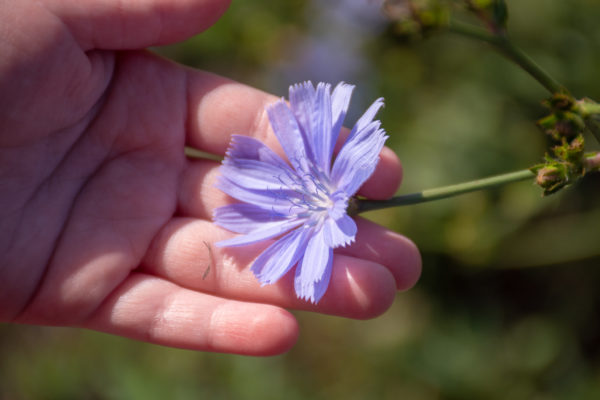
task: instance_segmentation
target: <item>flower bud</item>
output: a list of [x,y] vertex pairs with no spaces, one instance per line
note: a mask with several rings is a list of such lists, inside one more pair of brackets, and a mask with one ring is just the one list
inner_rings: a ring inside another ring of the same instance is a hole
[[394,27],[395,33],[403,38],[410,39],[416,37],[422,37],[439,28],[447,25],[448,17],[448,5],[443,0],[385,0],[383,4],[383,10],[391,20],[397,21]]
[[570,140],[585,130],[585,122],[579,114],[571,111],[557,111],[537,121],[537,123],[554,141],[561,142],[563,138]]
[[554,155],[559,159],[577,165],[581,164],[584,153],[584,140],[583,135],[579,134],[579,135],[570,141],[564,140],[562,144],[552,148]]
[[588,98],[584,98],[577,101],[574,106],[573,109],[585,118],[587,118],[600,115],[600,104]]
[[584,161],[584,166],[586,170],[586,172],[596,171],[600,171],[600,152],[596,152],[587,155]]
[[575,103],[575,99],[569,94],[563,93],[554,93],[552,97],[545,102],[546,106],[554,110],[566,111],[571,110]]
[[567,169],[564,165],[556,163],[558,164],[549,165],[542,167],[537,171],[536,184],[544,189],[544,195],[546,195],[554,193],[563,187],[568,183],[568,178]]

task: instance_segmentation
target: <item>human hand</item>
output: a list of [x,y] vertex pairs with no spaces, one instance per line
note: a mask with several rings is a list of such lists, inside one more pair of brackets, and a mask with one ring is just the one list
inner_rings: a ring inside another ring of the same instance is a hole
[[[329,289],[317,306],[295,298],[291,276],[271,286],[261,287],[247,267],[265,245],[232,249],[214,247],[213,243],[233,235],[210,222],[212,210],[233,200],[213,187],[219,164],[213,161],[185,159],[184,145],[215,154],[224,154],[231,134],[251,135],[278,149],[263,108],[277,98],[209,73],[184,68],[141,49],[182,40],[210,26],[227,9],[227,0],[146,0],[131,2],[112,0],[21,0],[0,3],[0,54],[0,210],[0,320],[21,323],[83,327],[159,344],[192,349],[259,355],[278,354],[293,345],[298,335],[297,322],[284,308],[307,310],[353,318],[371,318],[388,309],[397,290],[412,287],[420,272],[420,257],[413,243],[364,219],[357,219],[358,233],[355,244],[337,250]],[[401,181],[400,163],[390,149],[384,149],[377,170],[359,193],[373,199],[392,196]]]

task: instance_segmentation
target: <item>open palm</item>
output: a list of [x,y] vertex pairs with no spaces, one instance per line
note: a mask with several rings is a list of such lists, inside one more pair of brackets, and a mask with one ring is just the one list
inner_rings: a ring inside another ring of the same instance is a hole
[[[304,309],[362,319],[380,314],[391,304],[396,290],[412,287],[420,272],[419,253],[409,240],[360,218],[356,244],[337,252],[329,291],[317,306],[295,299],[291,277],[271,286],[261,287],[247,267],[264,246],[218,249],[212,243],[233,235],[211,224],[211,210],[232,200],[213,187],[218,165],[215,161],[185,159],[185,145],[223,155],[232,133],[255,136],[274,148],[278,148],[263,110],[275,97],[208,73],[187,69],[141,49],[182,40],[210,26],[227,7],[228,0],[142,0],[128,3],[116,0],[15,0],[0,3],[0,146],[0,320],[34,324],[80,326],[165,345],[195,349],[263,355],[286,351],[296,340],[298,328],[294,317],[282,308]],[[391,196],[400,182],[400,166],[395,156],[387,148],[374,175],[360,191],[373,199]]]

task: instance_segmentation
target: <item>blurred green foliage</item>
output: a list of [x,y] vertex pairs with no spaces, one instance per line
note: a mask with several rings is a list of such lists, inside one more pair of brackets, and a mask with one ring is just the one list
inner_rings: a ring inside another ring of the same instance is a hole
[[[0,399],[358,399],[600,399],[600,177],[595,175],[553,197],[541,198],[539,189],[528,182],[435,203],[373,213],[367,216],[411,237],[423,251],[424,276],[413,290],[399,294],[391,311],[373,321],[355,321],[298,312],[303,331],[297,346],[286,355],[266,359],[199,353],[163,348],[87,331],[19,326],[0,326]],[[482,44],[453,35],[435,35],[424,41],[401,41],[381,16],[365,9],[377,3],[355,0],[236,1],[222,20],[202,35],[157,51],[180,62],[217,73],[283,96],[289,84],[304,80],[335,79],[357,84],[350,121],[376,97],[385,96],[387,106],[379,116],[406,170],[402,193],[527,167],[541,161],[547,141],[533,122],[545,114],[540,102],[548,95],[536,82]],[[513,40],[577,96],[600,100],[600,2],[592,0],[514,0],[509,2],[508,29]]]

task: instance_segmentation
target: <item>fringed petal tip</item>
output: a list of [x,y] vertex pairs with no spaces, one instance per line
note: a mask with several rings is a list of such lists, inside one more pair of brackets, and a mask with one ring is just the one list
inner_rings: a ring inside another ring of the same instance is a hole
[[280,97],[278,100],[270,104],[269,104],[265,107],[265,111],[267,111],[267,113],[272,112],[272,110],[276,109],[283,106],[288,107],[288,104],[284,97]]
[[289,93],[291,98],[293,94],[295,92],[299,92],[314,93],[315,89],[313,83],[309,80],[303,82],[291,85],[289,88]]
[[318,281],[312,282],[302,282],[296,276],[295,283],[295,289],[296,297],[302,300],[307,301],[313,304],[317,304],[322,299],[328,288],[330,281],[332,264],[329,263],[322,277]]
[[316,296],[316,287],[318,282],[311,282],[304,284],[295,284],[295,289],[296,297],[301,300],[309,302],[316,305],[324,293],[320,293],[319,297]]
[[316,305],[320,299],[321,298],[317,299],[312,295],[307,294],[305,295],[298,295],[297,293],[297,298],[304,301],[308,302],[314,305]]

